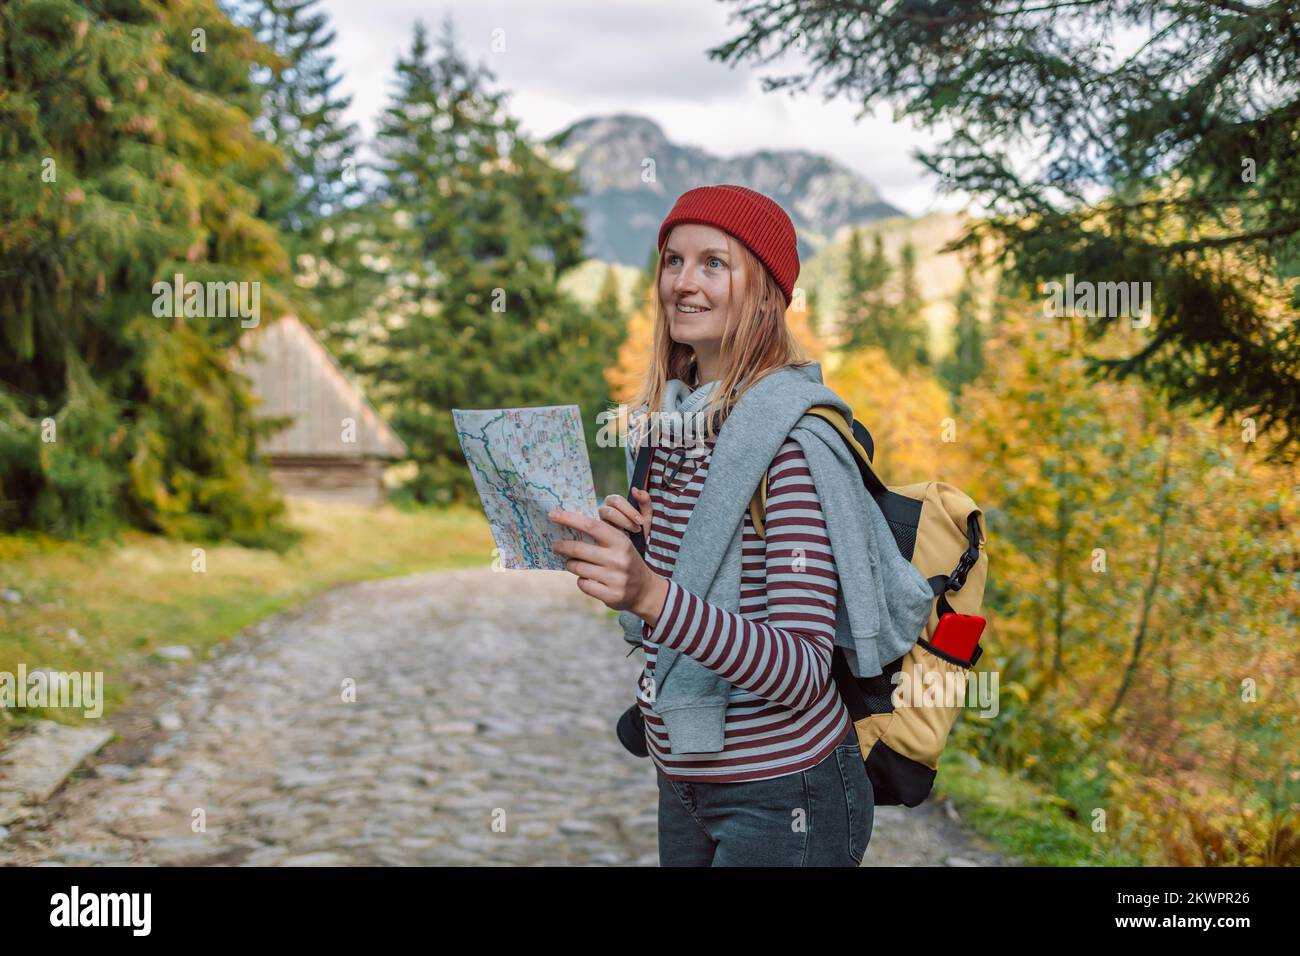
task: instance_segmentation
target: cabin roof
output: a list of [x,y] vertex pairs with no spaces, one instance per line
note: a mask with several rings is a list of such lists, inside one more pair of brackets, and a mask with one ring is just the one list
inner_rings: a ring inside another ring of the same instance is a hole
[[[259,417],[293,416],[293,422],[271,436],[259,440],[259,451],[272,456],[369,457],[401,458],[407,454],[407,446],[379,414],[313,331],[294,315],[286,315],[265,326],[247,331],[241,341],[245,351],[236,358],[235,367],[252,380],[253,390],[260,400]],[[355,441],[344,441],[344,418],[355,421]]]

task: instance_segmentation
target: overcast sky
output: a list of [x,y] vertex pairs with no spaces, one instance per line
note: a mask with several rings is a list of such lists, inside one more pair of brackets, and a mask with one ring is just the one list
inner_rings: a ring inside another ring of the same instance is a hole
[[[935,178],[909,156],[914,147],[932,145],[939,137],[893,122],[887,105],[855,122],[856,105],[842,98],[826,102],[818,92],[794,97],[788,92],[762,93],[759,77],[788,74],[781,61],[756,69],[752,65],[726,66],[706,57],[705,50],[741,32],[740,21],[726,22],[741,6],[704,0],[448,0],[436,4],[411,0],[324,0],[319,9],[327,12],[338,35],[333,49],[343,91],[354,96],[349,116],[369,138],[388,99],[396,58],[409,50],[414,21],[423,20],[435,38],[445,14],[454,19],[459,49],[473,63],[482,63],[495,74],[496,88],[508,91],[507,108],[533,138],[547,137],[580,118],[624,112],[644,115],[657,122],[671,141],[727,157],[762,149],[805,149],[826,154],[868,178],[889,202],[911,214],[962,208],[962,198],[938,196]],[[505,52],[493,51],[493,31],[504,30]]]

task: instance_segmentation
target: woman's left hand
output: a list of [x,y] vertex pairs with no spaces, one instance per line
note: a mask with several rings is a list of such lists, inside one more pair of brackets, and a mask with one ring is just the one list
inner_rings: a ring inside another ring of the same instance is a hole
[[554,551],[565,557],[564,569],[577,576],[579,589],[601,601],[613,610],[629,610],[647,620],[647,614],[657,615],[666,596],[667,582],[647,565],[632,543],[628,533],[601,519],[556,508],[548,515],[554,522],[589,536],[595,543],[573,540],[561,540],[554,545]]

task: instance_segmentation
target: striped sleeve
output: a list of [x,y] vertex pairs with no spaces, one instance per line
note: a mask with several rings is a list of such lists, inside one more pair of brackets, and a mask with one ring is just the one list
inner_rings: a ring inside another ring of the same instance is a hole
[[836,570],[820,503],[803,453],[796,441],[788,440],[772,461],[767,507],[765,555],[767,590],[767,621],[754,621],[711,604],[670,579],[663,611],[646,639],[688,655],[730,683],[763,698],[800,711],[819,701],[830,678],[838,587]]

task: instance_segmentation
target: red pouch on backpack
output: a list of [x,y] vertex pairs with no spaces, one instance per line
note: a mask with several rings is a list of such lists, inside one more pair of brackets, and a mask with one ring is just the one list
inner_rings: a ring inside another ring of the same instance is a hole
[[981,616],[949,613],[941,615],[934,633],[928,642],[935,648],[962,661],[970,661],[974,654],[986,622]]

